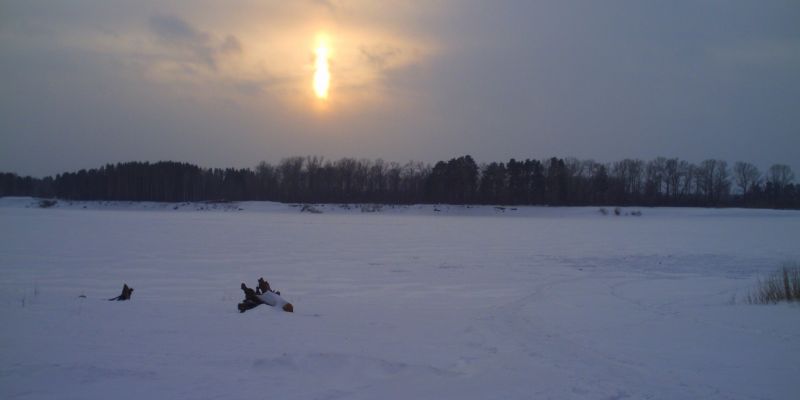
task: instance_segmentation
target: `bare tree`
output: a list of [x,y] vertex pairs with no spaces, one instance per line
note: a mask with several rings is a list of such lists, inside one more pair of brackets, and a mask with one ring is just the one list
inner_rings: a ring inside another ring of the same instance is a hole
[[[320,156],[307,156],[304,163],[304,170],[306,177],[304,184],[306,185],[305,192],[309,199],[319,199],[322,195],[322,187],[324,180],[323,171],[324,173],[324,158]],[[303,199],[304,201],[308,201],[308,199]]]
[[792,183],[795,177],[794,173],[788,165],[782,164],[775,164],[770,167],[769,172],[769,181],[777,188],[775,189],[781,190],[791,183]]
[[678,174],[680,191],[679,196],[686,199],[696,192],[697,182],[697,175],[698,167],[690,162],[683,160],[681,160],[678,165]]
[[262,200],[266,200],[271,198],[271,196],[276,194],[276,189],[278,185],[278,174],[275,167],[264,161],[261,161],[256,167],[256,182],[257,190],[259,194],[257,199]]
[[705,197],[708,202],[712,204],[717,204],[722,198],[728,194],[730,187],[729,173],[726,162],[722,160],[708,159],[703,161],[698,169],[697,182],[699,194]]
[[642,160],[634,159],[625,159],[613,164],[612,174],[622,185],[624,195],[636,197],[641,194],[641,189],[642,177],[644,170],[644,163]]
[[649,200],[652,201],[662,194],[662,187],[665,180],[665,176],[667,160],[663,157],[659,157],[648,162],[645,169],[645,192]]
[[399,201],[401,194],[402,170],[402,166],[395,162],[390,162],[387,168],[385,175],[387,189],[389,198]]
[[301,190],[302,186],[301,182],[303,171],[303,165],[306,160],[302,157],[290,157],[282,160],[278,166],[277,169],[279,176],[282,193],[288,201],[298,201],[301,194]]
[[665,184],[665,192],[667,196],[673,199],[678,197],[680,180],[679,159],[675,158],[665,160],[663,172]]
[[717,166],[713,178],[713,200],[716,205],[721,201],[726,199],[730,193],[730,186],[731,186],[729,169],[725,160],[717,160]]
[[754,186],[760,182],[761,176],[760,172],[756,166],[750,163],[739,161],[741,162],[736,162],[733,169],[734,179],[743,196],[747,196]]
[[367,191],[373,198],[380,199],[384,196],[386,188],[385,176],[388,169],[387,164],[381,159],[377,159],[368,166],[366,179]]

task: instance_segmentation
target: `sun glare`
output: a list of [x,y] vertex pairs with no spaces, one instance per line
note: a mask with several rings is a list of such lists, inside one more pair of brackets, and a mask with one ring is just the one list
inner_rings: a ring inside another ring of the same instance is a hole
[[313,87],[316,97],[323,100],[327,98],[330,85],[330,77],[329,64],[328,60],[330,51],[327,45],[323,39],[320,39],[315,50],[315,70],[313,80]]

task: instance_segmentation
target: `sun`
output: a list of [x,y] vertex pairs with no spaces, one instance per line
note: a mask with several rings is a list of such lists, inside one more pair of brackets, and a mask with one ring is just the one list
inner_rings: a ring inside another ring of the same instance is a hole
[[329,62],[330,50],[323,36],[317,40],[317,46],[315,50],[315,64],[313,80],[313,89],[317,98],[323,100],[327,99],[330,86],[330,77]]

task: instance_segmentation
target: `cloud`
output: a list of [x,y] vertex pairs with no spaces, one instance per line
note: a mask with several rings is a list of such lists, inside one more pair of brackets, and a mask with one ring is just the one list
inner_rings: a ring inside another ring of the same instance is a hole
[[[212,70],[216,70],[218,53],[216,49],[212,44],[212,39],[210,34],[197,29],[185,21],[176,16],[168,15],[158,15],[150,18],[149,25],[152,32],[157,38],[162,43],[169,46],[175,50],[183,52],[191,56],[190,62],[203,64]],[[234,41],[235,43],[228,46],[238,45],[238,41]],[[228,44],[227,39],[223,46]]]
[[150,18],[150,25],[153,31],[161,38],[167,41],[193,43],[208,41],[208,34],[197,30],[185,21],[177,17],[169,15],[159,15]]
[[311,3],[315,5],[321,6],[328,9],[329,11],[334,12],[340,7],[335,0],[310,0]]
[[220,47],[220,52],[224,54],[240,54],[243,52],[241,44],[237,37],[233,35],[228,35],[225,40]]
[[382,70],[391,67],[394,62],[403,54],[402,49],[397,47],[385,44],[379,44],[381,45],[360,46],[359,50],[363,59],[370,65],[375,68]]

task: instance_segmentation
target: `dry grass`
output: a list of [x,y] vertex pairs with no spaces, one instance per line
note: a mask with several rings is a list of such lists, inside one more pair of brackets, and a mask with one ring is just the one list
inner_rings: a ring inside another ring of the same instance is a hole
[[784,301],[791,302],[796,301],[800,301],[800,264],[796,263],[786,263],[780,268],[768,276],[764,279],[759,279],[756,288],[747,295],[745,301],[750,304],[773,304]]

